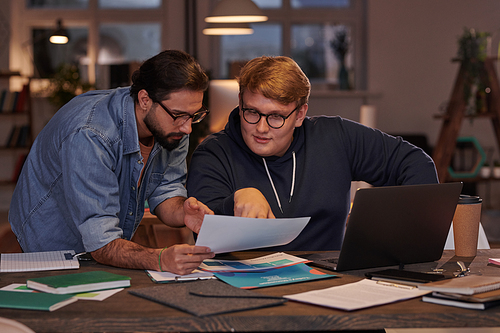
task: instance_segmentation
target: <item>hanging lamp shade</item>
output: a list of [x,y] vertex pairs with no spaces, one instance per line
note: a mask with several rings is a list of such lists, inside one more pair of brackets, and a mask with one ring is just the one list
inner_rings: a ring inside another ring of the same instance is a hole
[[67,31],[62,25],[62,21],[60,18],[57,22],[57,27],[53,34],[50,36],[49,41],[54,44],[64,44],[68,43],[69,39]]
[[253,30],[248,23],[209,23],[205,29],[203,29],[203,34],[208,35],[248,35],[253,34]]
[[205,21],[209,23],[230,23],[253,22],[263,22],[268,20],[268,18],[252,0],[220,0],[217,4],[210,16],[206,17]]

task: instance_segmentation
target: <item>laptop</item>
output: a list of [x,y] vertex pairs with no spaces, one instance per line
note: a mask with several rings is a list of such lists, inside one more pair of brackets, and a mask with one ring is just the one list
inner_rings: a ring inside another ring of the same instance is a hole
[[308,255],[307,259],[312,260],[311,264],[337,271],[344,271],[398,265],[436,261],[441,258],[456,207],[462,188],[462,182],[451,183],[395,186],[363,188],[357,190],[348,221],[342,246],[338,258],[332,258],[332,253],[319,253]]

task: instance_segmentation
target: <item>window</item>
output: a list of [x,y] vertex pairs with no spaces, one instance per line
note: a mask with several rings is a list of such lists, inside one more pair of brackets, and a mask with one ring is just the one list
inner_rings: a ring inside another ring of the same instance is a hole
[[[365,32],[365,0],[253,0],[264,12],[269,18],[268,22],[252,24],[254,35],[232,36],[219,36],[219,63],[214,65],[214,76],[221,79],[233,77],[235,72],[230,70],[232,64],[241,64],[255,57],[265,55],[286,55],[294,59],[301,67],[314,85],[322,85],[339,88],[343,82],[339,80],[341,69],[346,73],[346,81],[350,88],[359,90],[366,89]],[[345,37],[348,46],[345,55],[341,57],[334,44]]]
[[239,68],[241,64],[253,58],[263,55],[278,55],[282,54],[282,47],[281,40],[282,30],[281,25],[277,24],[256,24],[252,25],[254,32],[252,35],[234,36],[221,36],[221,48],[223,51],[221,54],[221,76],[227,78],[234,78],[239,72]]
[[350,5],[350,0],[291,0],[291,7],[295,9],[304,8],[348,8]]
[[86,43],[88,35],[88,30],[84,27],[76,27],[67,29],[69,41],[66,45],[53,44],[49,42],[49,38],[54,29],[41,29],[35,28],[32,30],[33,36],[33,60],[35,68],[34,78],[51,78],[61,66],[65,64],[74,65],[79,65],[87,55],[87,50]]
[[70,9],[87,8],[89,0],[26,0],[26,4],[27,8],[32,8],[59,9]]
[[[309,78],[313,82],[325,81],[332,84],[339,84],[338,79],[338,74],[341,65],[340,60],[337,56],[333,44],[337,39],[339,33],[346,32],[346,40],[350,41],[350,31],[348,26],[342,25],[320,24],[294,24],[291,28],[291,56],[301,67],[304,72]],[[345,57],[343,58],[346,68],[352,68],[352,44]]]
[[268,8],[266,9],[275,8],[281,8],[282,6],[282,0],[253,0],[253,1],[259,8],[263,9]]
[[159,8],[161,5],[161,0],[139,0],[141,1],[135,0],[99,0],[99,7],[102,8],[126,9],[151,8]]
[[101,24],[99,31],[99,50],[97,60],[97,70],[96,74],[97,78],[96,82],[99,82],[102,87],[111,88],[128,85],[130,83],[129,79],[137,64],[159,53],[161,49],[160,41],[161,33],[161,25],[158,23],[144,23],[128,24],[124,23],[114,24]]
[[[24,74],[44,79],[53,77],[63,63],[66,67],[76,65],[82,79],[89,82],[99,89],[105,89],[129,84],[131,74],[142,61],[162,51],[162,31],[167,20],[163,6],[167,2],[163,0],[27,0],[12,2],[12,11],[18,13],[11,21],[15,31],[11,38],[18,45],[11,50],[10,64],[11,68],[21,68]],[[52,44],[47,40],[56,27],[59,19],[69,35],[69,43],[62,45]],[[35,93],[39,92],[42,94],[47,84],[46,80],[34,80],[32,87]],[[31,67],[33,72],[27,72]],[[179,8],[174,7],[171,12]]]
[[[26,0],[27,9],[28,8],[65,9],[88,8],[89,0]],[[100,8],[130,9],[151,8],[159,8],[161,5],[161,0],[98,0],[98,4]]]

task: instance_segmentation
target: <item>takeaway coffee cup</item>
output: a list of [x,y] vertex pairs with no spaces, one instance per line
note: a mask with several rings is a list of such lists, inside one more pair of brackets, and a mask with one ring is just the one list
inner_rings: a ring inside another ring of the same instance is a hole
[[481,212],[482,200],[479,196],[460,195],[455,212],[453,220],[453,228],[455,251],[455,256],[471,257],[475,256],[477,252],[478,237]]

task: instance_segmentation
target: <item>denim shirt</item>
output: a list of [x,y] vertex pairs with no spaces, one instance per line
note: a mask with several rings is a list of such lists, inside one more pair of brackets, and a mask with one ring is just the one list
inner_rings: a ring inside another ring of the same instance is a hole
[[[92,91],[74,98],[57,112],[37,137],[24,165],[12,198],[9,214],[9,222],[23,250],[27,252],[57,250],[94,251],[118,238],[130,240],[142,219],[146,199],[152,212],[164,200],[177,196],[186,196],[185,184],[186,176],[186,158],[188,147],[188,136],[184,137],[176,150],[168,151],[155,143],[145,167],[140,151],[133,97],[129,95],[130,87],[104,91]],[[137,186],[143,166],[145,168],[140,187]]]

